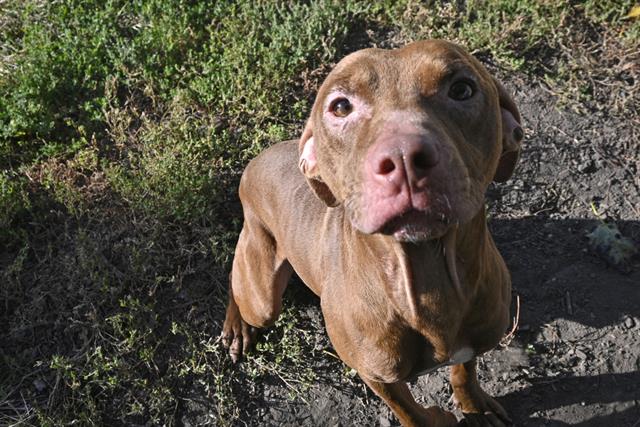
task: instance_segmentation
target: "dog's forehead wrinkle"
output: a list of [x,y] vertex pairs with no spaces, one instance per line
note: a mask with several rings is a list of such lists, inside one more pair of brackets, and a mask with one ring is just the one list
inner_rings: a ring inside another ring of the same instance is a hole
[[427,97],[433,94],[444,84],[454,76],[462,75],[475,81],[476,69],[473,65],[472,61],[468,58],[457,54],[453,56],[419,52],[413,55],[412,60],[404,62],[403,78],[397,80],[396,85],[411,89],[412,94],[418,94]]
[[351,61],[346,64],[341,63],[331,72],[326,81],[330,86],[329,91],[337,89],[341,89],[349,93],[355,93],[366,90],[377,90],[381,80],[381,75],[386,75],[388,70],[384,63],[377,58],[373,57],[365,57],[358,61]]

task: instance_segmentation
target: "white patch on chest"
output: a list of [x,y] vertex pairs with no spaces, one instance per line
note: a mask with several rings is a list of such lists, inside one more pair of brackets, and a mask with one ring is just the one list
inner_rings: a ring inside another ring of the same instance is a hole
[[415,374],[414,378],[433,372],[442,367],[465,363],[473,359],[475,355],[474,350],[470,347],[466,346],[459,349],[453,353],[450,357],[448,361],[439,364],[430,368],[425,369]]
[[470,347],[466,346],[459,349],[452,354],[449,359],[448,364],[452,365],[465,363],[473,359],[475,355],[474,350]]

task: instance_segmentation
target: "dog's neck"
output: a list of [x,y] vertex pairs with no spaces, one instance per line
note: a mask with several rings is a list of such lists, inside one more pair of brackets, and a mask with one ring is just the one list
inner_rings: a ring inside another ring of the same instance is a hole
[[[374,235],[364,239],[372,255],[377,257],[382,265],[383,279],[386,294],[396,314],[412,327],[428,337],[432,342],[453,340],[456,336],[442,337],[441,330],[456,331],[463,319],[475,294],[497,266],[491,261],[495,256],[496,250],[487,227],[484,206],[472,220],[449,230],[447,234],[441,238],[417,243],[398,242],[390,236]],[[443,342],[441,347],[445,348],[451,343]]]

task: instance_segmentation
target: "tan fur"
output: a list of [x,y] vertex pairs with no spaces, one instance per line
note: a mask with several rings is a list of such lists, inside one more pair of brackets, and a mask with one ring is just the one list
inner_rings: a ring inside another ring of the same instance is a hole
[[[486,188],[501,166],[503,152],[517,152],[520,142],[505,134],[501,110],[506,110],[518,123],[520,118],[514,103],[483,67],[460,47],[441,41],[418,42],[396,51],[373,49],[356,52],[339,63],[321,87],[302,139],[276,144],[251,161],[243,174],[239,192],[244,211],[244,226],[239,238],[231,274],[230,299],[222,338],[236,361],[253,341],[253,327],[267,327],[279,317],[282,295],[293,270],[320,298],[329,338],[337,352],[391,408],[403,425],[456,426],[455,416],[436,407],[424,409],[414,401],[404,381],[431,369],[454,363],[451,380],[456,398],[465,413],[474,414],[478,425],[502,426],[509,423],[505,412],[497,402],[483,392],[476,379],[475,360],[462,360],[495,347],[508,325],[511,278],[487,228],[483,199]],[[451,205],[446,227],[429,238],[404,241],[383,233],[364,234],[356,226],[358,218],[368,215],[362,165],[371,146],[378,143],[390,121],[406,113],[414,115],[450,161],[433,175],[447,182],[442,191]],[[338,133],[327,121],[327,99],[338,90],[362,101],[370,109],[351,124],[342,125]],[[454,104],[442,94],[450,72],[465,72],[478,83],[478,95],[466,104]],[[306,177],[298,169],[309,172],[300,156],[307,140],[313,137],[318,162]],[[514,165],[506,164],[503,169],[511,172]]]

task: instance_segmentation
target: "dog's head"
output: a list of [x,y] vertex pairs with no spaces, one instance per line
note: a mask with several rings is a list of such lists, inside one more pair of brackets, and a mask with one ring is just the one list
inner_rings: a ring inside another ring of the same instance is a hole
[[433,40],[413,43],[399,50],[365,49],[349,55],[340,61],[321,86],[300,142],[300,168],[317,196],[330,206],[343,205],[353,225],[362,232],[389,234],[402,241],[416,241],[442,237],[452,224],[464,223],[474,217],[483,204],[485,191],[491,181],[506,181],[511,175],[518,159],[523,133],[517,108],[500,83],[490,76],[483,66],[462,48],[449,42]]

